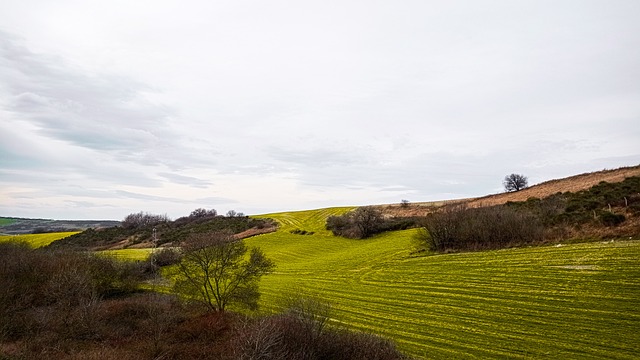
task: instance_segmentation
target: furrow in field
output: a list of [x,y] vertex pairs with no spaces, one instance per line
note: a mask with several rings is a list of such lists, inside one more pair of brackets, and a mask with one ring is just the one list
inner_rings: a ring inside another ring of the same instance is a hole
[[[263,308],[276,312],[287,293],[306,294],[324,299],[335,307],[334,322],[356,329],[373,332],[394,339],[400,348],[415,356],[429,358],[598,358],[629,359],[640,353],[640,336],[635,329],[640,328],[640,242],[595,243],[415,257],[411,257],[411,240],[414,230],[383,234],[367,240],[351,240],[324,235],[296,236],[281,231],[254,240],[278,266],[275,273],[262,279]],[[321,226],[329,212],[316,211],[298,214],[301,226]]]

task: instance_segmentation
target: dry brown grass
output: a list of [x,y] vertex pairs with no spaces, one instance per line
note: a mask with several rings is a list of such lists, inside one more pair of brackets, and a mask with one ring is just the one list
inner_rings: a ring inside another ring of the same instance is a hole
[[530,187],[517,192],[495,194],[477,198],[427,202],[422,202],[412,203],[407,206],[403,206],[399,204],[391,204],[379,206],[387,216],[401,217],[424,216],[445,205],[458,204],[463,204],[469,207],[482,207],[498,205],[510,202],[525,201],[531,197],[542,198],[561,192],[575,192],[587,189],[603,181],[611,183],[622,182],[626,177],[640,176],[640,165],[637,166],[627,167],[611,170],[605,170],[582,174],[560,179],[550,180]]

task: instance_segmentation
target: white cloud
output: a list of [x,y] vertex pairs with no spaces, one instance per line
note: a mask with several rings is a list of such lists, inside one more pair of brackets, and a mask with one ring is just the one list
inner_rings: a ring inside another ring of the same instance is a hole
[[500,189],[502,176],[513,171],[526,173],[532,182],[582,172],[640,163],[640,105],[640,30],[638,1],[561,1],[549,2],[531,1],[483,3],[472,1],[438,2],[351,1],[312,3],[288,1],[140,2],[56,1],[24,0],[0,4],[0,183],[3,197],[0,214],[15,216],[120,218],[132,211],[154,211],[180,217],[196,207],[216,208],[222,213],[229,209],[250,213],[324,206],[426,200],[483,195]]

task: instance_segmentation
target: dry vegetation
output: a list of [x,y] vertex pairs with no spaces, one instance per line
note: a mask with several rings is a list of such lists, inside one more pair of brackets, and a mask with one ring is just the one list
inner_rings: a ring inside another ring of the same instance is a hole
[[80,359],[121,360],[136,359],[308,359],[365,360],[372,359],[389,360],[405,358],[390,342],[379,337],[324,326],[327,320],[322,307],[291,307],[283,313],[264,317],[252,317],[224,311],[209,311],[170,294],[140,291],[140,283],[153,273],[153,262],[122,262],[102,256],[81,252],[32,249],[22,243],[0,243],[0,324],[0,360],[43,359]]
[[610,170],[605,170],[573,176],[561,179],[550,180],[527,188],[517,192],[510,192],[497,194],[476,198],[428,202],[417,202],[406,205],[396,204],[381,205],[380,207],[387,216],[404,217],[424,216],[445,205],[464,205],[468,207],[484,207],[504,204],[508,202],[525,201],[530,198],[544,198],[560,192],[576,192],[587,189],[601,182],[615,183],[620,182],[629,177],[640,176],[640,165]]

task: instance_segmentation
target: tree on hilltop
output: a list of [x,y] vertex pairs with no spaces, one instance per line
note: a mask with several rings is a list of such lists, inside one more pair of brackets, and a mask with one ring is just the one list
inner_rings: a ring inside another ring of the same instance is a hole
[[514,173],[504,177],[503,184],[504,187],[507,192],[520,191],[528,186],[528,180],[526,176],[519,174]]

